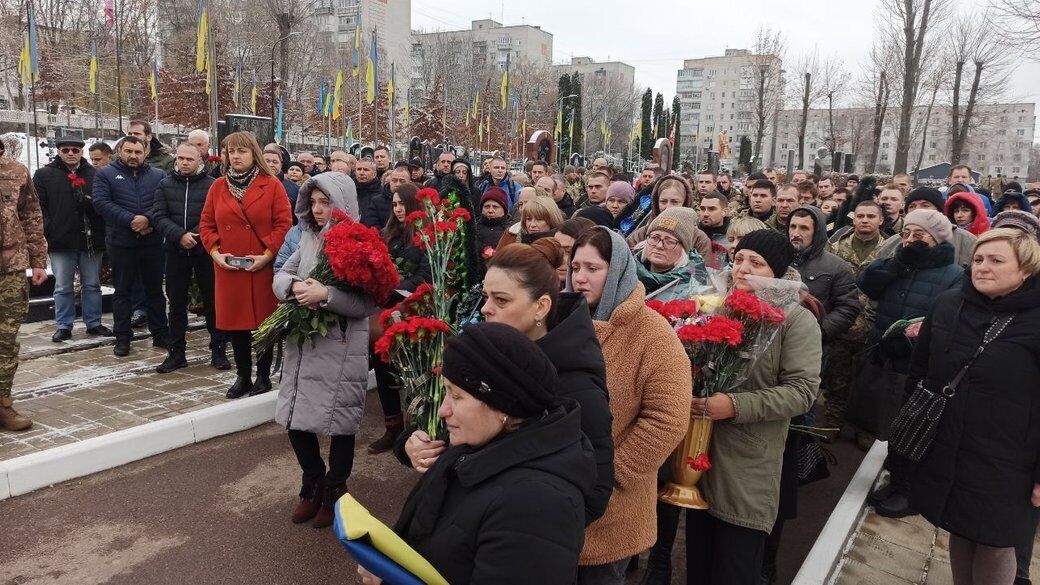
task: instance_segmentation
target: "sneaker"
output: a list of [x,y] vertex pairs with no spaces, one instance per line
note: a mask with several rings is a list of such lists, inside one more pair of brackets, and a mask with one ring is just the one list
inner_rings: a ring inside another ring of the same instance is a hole
[[115,335],[109,328],[104,325],[100,325],[88,328],[86,331],[88,335],[96,336],[111,337]]
[[169,373],[181,368],[187,367],[188,363],[187,363],[184,352],[171,352],[163,362],[156,368],[156,372],[160,374]]
[[52,342],[58,343],[63,342],[71,338],[71,330],[63,328],[58,328],[52,336]]

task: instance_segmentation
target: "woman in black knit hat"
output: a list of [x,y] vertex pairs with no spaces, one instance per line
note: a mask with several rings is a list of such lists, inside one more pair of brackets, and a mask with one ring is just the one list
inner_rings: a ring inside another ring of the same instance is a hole
[[[425,473],[409,497],[394,528],[396,532],[437,569],[453,585],[472,583],[568,585],[574,582],[583,541],[585,495],[591,491],[597,475],[592,448],[581,432],[581,415],[577,402],[557,397],[557,372],[545,354],[519,330],[501,323],[481,323],[467,327],[445,344],[442,370],[446,393],[438,414],[444,419],[450,436],[450,446]],[[359,567],[363,584],[380,583],[378,579]]]

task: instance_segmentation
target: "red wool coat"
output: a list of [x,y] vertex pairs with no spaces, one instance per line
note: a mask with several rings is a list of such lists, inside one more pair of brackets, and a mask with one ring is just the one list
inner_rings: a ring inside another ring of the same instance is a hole
[[[258,175],[244,194],[242,203],[262,241],[251,230],[239,205],[229,189],[225,177],[218,178],[210,188],[200,221],[200,236],[207,252],[215,249],[238,256],[260,255],[267,251],[275,257],[292,223],[289,199],[281,182],[270,176]],[[278,302],[272,291],[273,262],[258,272],[230,271],[215,267],[215,293],[216,327],[223,330],[254,330],[276,309]]]

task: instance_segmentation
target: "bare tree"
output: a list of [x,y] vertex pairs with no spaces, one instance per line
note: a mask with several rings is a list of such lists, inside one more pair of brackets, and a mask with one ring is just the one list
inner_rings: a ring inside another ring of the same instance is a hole
[[879,38],[872,49],[864,75],[863,83],[873,97],[870,106],[872,110],[870,139],[868,143],[870,147],[870,153],[865,162],[866,172],[873,173],[877,166],[880,141],[892,94],[891,80],[888,74],[889,59],[892,55],[891,45]]
[[902,72],[900,106],[895,159],[892,170],[897,173],[906,172],[911,140],[912,112],[917,100],[927,39],[935,36],[934,26],[945,18],[949,9],[949,0],[882,0],[878,17],[882,23],[897,23],[903,34],[896,37],[901,52],[899,66]]
[[763,157],[762,152],[763,139],[768,129],[771,128],[780,108],[780,99],[783,83],[780,65],[785,51],[785,40],[781,32],[766,28],[756,29],[750,67],[752,82],[753,116],[753,130],[755,138],[754,151],[760,166]]
[[1040,0],[997,0],[992,6],[994,11],[992,15],[997,26],[1007,34],[1000,34],[1001,41],[1007,45],[1014,45],[1035,58],[1040,57]]
[[[963,13],[958,17],[953,25],[955,43],[950,52],[953,73],[951,113],[951,139],[950,162],[956,164],[964,161],[969,129],[978,124],[976,107],[988,91],[1000,92],[1006,85],[1008,52],[1002,36],[990,34],[995,22],[988,13],[980,18],[977,14]],[[971,82],[964,97],[964,84],[970,76]]]
[[826,59],[819,58],[818,51],[815,50],[802,56],[794,65],[795,81],[792,87],[792,97],[798,100],[801,110],[799,122],[798,141],[798,164],[799,168],[805,168],[805,141],[809,110],[821,100],[833,94],[831,85],[837,87],[842,82],[838,80],[846,75],[839,59],[833,56]]

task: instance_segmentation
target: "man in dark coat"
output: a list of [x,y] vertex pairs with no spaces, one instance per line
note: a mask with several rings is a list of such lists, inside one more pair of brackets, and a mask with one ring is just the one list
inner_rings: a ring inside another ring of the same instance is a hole
[[152,209],[148,215],[151,222],[166,240],[166,289],[169,299],[169,353],[165,361],[155,369],[162,375],[187,366],[185,354],[189,291],[193,276],[197,280],[205,313],[206,324],[210,336],[211,364],[219,370],[231,369],[226,354],[226,338],[215,326],[214,271],[213,262],[199,240],[198,226],[209,188],[215,180],[207,172],[197,149],[184,142],[176,150],[175,170],[158,184]]
[[436,163],[433,170],[433,177],[426,181],[423,186],[435,189],[439,191],[444,177],[452,174],[451,170],[455,159],[455,154],[449,151],[444,151],[438,155]]
[[161,237],[147,217],[153,206],[156,188],[165,175],[161,170],[152,168],[145,163],[146,146],[143,140],[133,136],[122,138],[119,147],[119,159],[96,173],[92,191],[94,208],[104,218],[106,227],[106,241],[112,265],[115,288],[113,307],[116,342],[113,352],[118,357],[129,355],[132,334],[130,321],[132,313],[131,291],[136,278],[140,276],[145,289],[148,306],[148,326],[151,333],[153,346],[165,348],[168,329],[162,285],[164,253],[161,247]]
[[76,312],[74,281],[76,271],[80,273],[82,308],[82,316],[89,335],[111,336],[112,332],[101,323],[102,301],[100,286],[100,270],[104,248],[104,222],[92,206],[91,191],[96,170],[83,157],[84,141],[75,137],[63,136],[56,139],[59,156],[34,174],[33,183],[40,200],[51,268],[55,279],[54,296],[56,328],[51,341],[60,342],[70,339]]
[[799,273],[810,294],[823,304],[826,313],[820,322],[825,345],[847,332],[862,309],[852,269],[848,263],[826,250],[827,238],[826,220],[819,208],[812,206],[801,206],[789,215],[789,238],[798,253],[792,265]]
[[411,181],[410,169],[408,163],[399,163],[391,172],[389,182],[383,186],[379,194],[372,197],[362,215],[361,224],[379,229],[385,227],[392,213],[392,198],[398,186]]
[[[370,158],[366,157],[357,161],[355,168],[355,179],[359,209],[362,215],[362,221],[364,224],[364,216],[372,200],[381,194],[383,188],[381,183],[377,176],[374,161]],[[376,227],[381,228],[386,224],[385,223]]]
[[147,154],[146,158],[144,162],[150,167],[159,169],[164,172],[168,172],[173,169],[174,162],[174,158],[167,150],[160,140],[152,133],[152,129],[149,123],[142,120],[132,120],[128,126],[127,133],[128,136],[134,136],[145,141],[147,146],[146,150]]

